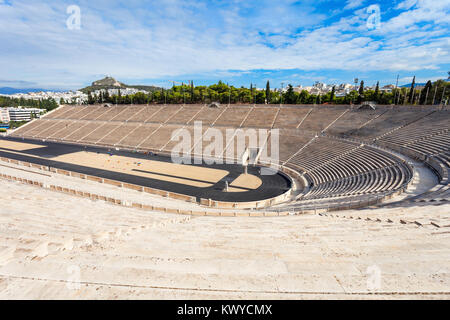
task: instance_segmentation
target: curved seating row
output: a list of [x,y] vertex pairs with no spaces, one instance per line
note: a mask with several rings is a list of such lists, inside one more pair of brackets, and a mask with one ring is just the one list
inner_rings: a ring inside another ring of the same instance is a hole
[[411,177],[411,174],[402,166],[393,165],[391,166],[378,169],[356,175],[323,183],[312,189],[303,199],[311,199],[335,197],[343,196],[375,194],[383,192],[397,190]]

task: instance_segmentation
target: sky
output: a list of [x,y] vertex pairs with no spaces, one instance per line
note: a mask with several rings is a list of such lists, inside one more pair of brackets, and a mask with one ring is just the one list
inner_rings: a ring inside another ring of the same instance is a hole
[[0,87],[62,89],[79,89],[107,75],[127,84],[143,84],[170,87],[173,81],[182,82],[193,80],[196,85],[212,84],[220,80],[235,86],[248,86],[252,83],[262,89],[269,79],[272,88],[278,88],[287,84],[308,86],[317,81],[333,84],[352,83],[354,79],[364,80],[366,85],[381,84],[395,84],[398,75],[400,84],[408,84],[415,75],[417,83],[446,78],[450,67],[450,0],[414,0],[382,1],[356,0],[338,1],[308,0],[304,1],[282,0],[261,0],[255,1],[233,0],[165,0],[151,1],[82,0],[74,1],[0,0]]

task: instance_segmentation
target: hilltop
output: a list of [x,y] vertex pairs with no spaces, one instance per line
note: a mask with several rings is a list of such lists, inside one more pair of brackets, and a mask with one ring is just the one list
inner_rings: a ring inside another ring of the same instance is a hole
[[118,81],[112,77],[105,77],[105,78],[93,82],[90,86],[78,90],[86,94],[89,92],[93,92],[97,90],[118,89],[134,88],[135,89],[142,90],[150,92],[156,91],[162,89],[156,86],[138,85],[128,85]]

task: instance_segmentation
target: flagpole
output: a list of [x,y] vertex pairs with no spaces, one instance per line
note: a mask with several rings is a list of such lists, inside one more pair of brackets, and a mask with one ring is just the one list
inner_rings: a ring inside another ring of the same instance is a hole
[[434,105],[435,104],[435,100],[437,91],[437,86],[438,86],[436,81],[436,85],[435,92],[433,98],[432,105]]

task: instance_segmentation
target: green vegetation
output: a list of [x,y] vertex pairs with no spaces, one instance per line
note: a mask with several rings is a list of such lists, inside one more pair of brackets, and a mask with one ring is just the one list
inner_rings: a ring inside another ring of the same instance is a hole
[[[229,86],[221,81],[219,83],[209,86],[195,86],[192,82],[188,85],[184,85],[174,86],[170,89],[161,89],[147,94],[143,93],[137,93],[133,95],[128,95],[122,96],[119,89],[119,95],[110,96],[106,93],[95,95],[88,91],[88,104],[102,103],[123,104],[129,104],[166,103],[170,104],[187,103],[208,103],[212,102],[229,103],[256,103],[261,104],[265,103],[266,95],[264,90],[259,91],[253,88],[249,89],[244,87],[238,88],[233,86]],[[271,98],[269,103],[278,103],[280,96],[278,92],[271,92]]]
[[13,121],[9,122],[9,124],[11,129],[15,129],[20,127],[25,124],[29,122],[26,121]]
[[4,128],[0,128],[0,133],[6,133],[7,131],[8,130]]
[[415,90],[415,76],[414,76],[408,96],[408,103],[413,103],[414,96]]
[[57,102],[55,100],[51,98],[47,99],[43,99],[37,100],[18,98],[13,98],[2,96],[0,96],[0,107],[16,107],[20,106],[44,109],[47,111],[50,111],[57,108],[58,106]]
[[[437,104],[450,98],[450,82],[442,80],[439,80],[435,82],[430,86],[428,83],[421,91],[424,96],[425,94],[424,101],[427,104]],[[429,88],[427,96],[427,86],[428,85]]]
[[360,84],[359,90],[358,93],[357,103],[359,104],[363,102],[364,101],[366,101],[365,98],[364,81],[362,80]]
[[157,104],[204,103],[219,102],[225,104],[231,103],[248,104],[262,104],[266,103],[273,104],[341,104],[360,103],[364,101],[373,101],[379,104],[408,104],[411,98],[412,104],[437,104],[450,98],[450,83],[442,80],[436,82],[427,84],[423,90],[415,88],[411,92],[411,88],[399,88],[389,92],[380,91],[379,82],[374,90],[364,90],[364,81],[362,81],[358,90],[352,91],[345,96],[336,96],[336,88],[323,95],[313,95],[304,90],[299,93],[294,91],[292,85],[288,85],[287,91],[282,94],[277,91],[270,91],[270,85],[268,81],[264,90],[257,90],[251,83],[250,88],[230,86],[220,81],[216,84],[208,86],[194,86],[193,83],[175,86],[170,89],[161,89],[147,94],[143,93],[137,93],[133,95],[121,95],[120,90],[118,95],[109,96],[107,92],[95,96],[88,91],[88,104],[104,103],[119,104]]
[[267,81],[266,86],[266,93],[265,91],[266,97],[265,95],[266,99],[266,103],[267,102],[271,100],[271,94],[270,85],[269,81]]

